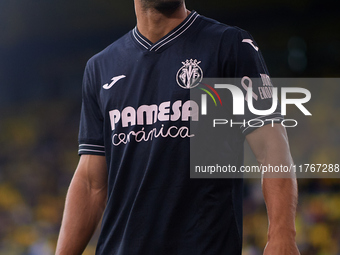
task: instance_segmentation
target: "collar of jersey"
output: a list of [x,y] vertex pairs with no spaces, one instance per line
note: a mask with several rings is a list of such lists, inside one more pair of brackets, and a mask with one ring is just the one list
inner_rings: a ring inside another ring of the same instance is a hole
[[137,26],[132,30],[133,39],[146,50],[150,51],[154,51],[156,52],[158,51],[165,46],[179,37],[186,31],[190,28],[195,21],[199,15],[196,11],[192,11],[180,25],[179,25],[168,34],[155,43],[154,44],[151,42],[138,31]]

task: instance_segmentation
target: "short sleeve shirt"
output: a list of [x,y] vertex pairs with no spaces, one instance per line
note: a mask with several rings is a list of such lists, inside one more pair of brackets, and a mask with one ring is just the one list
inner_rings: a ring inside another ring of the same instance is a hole
[[[191,137],[189,121],[195,119],[197,112],[193,112],[190,100],[190,88],[202,77],[252,77],[269,79],[268,71],[256,43],[249,33],[236,27],[228,26],[202,16],[193,11],[180,25],[156,43],[152,43],[135,28],[89,60],[86,66],[83,83],[83,97],[79,137],[79,154],[105,155],[108,168],[108,197],[97,247],[96,254],[112,254],[116,255],[135,254],[161,254],[192,255],[241,254],[242,240],[242,179],[190,179],[189,167],[190,141]],[[255,129],[243,127],[225,139],[235,151],[226,154],[226,158],[231,164],[243,165],[243,145],[244,137]],[[268,104],[267,100],[258,100],[256,107],[267,109]],[[256,88],[264,84],[253,84],[254,90],[260,98]],[[240,89],[247,93],[240,84]]]

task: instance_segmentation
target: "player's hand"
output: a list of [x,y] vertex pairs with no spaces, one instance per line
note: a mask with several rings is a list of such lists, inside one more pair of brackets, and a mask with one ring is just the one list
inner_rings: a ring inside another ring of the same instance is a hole
[[266,247],[265,247],[263,255],[300,255],[300,253],[298,249],[295,241],[275,240],[270,240],[272,241],[268,241]]

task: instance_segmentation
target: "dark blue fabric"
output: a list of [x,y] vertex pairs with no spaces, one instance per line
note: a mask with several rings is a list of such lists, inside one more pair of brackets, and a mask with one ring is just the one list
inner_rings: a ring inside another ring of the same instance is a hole
[[[249,43],[242,43],[242,39],[251,38],[247,32],[235,27],[230,27],[192,12],[185,21],[157,43],[153,44],[141,35],[136,28],[90,59],[86,67],[83,86],[83,100],[79,138],[79,154],[105,155],[108,167],[108,198],[96,254],[133,255],[173,254],[180,255],[194,255],[241,254],[242,238],[242,179],[189,179],[190,131],[189,122],[183,116],[182,108],[190,98],[190,89],[183,88],[177,82],[179,71],[187,60],[196,60],[202,72],[195,70],[205,77],[257,77],[268,72],[260,54]],[[253,130],[249,129],[245,134],[241,132],[227,141],[231,148],[237,143],[238,156],[226,154],[230,164],[239,166],[243,164],[243,146],[244,136]],[[113,77],[126,76],[114,82]],[[114,83],[108,90],[102,86]],[[148,113],[143,113],[142,105],[148,109]],[[163,111],[163,115],[156,115]]]

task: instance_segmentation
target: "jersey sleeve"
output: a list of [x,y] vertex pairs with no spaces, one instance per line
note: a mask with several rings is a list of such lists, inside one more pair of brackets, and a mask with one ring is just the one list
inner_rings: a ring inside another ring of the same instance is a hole
[[85,69],[83,80],[82,91],[82,103],[80,120],[79,137],[78,135],[79,147],[78,154],[81,155],[85,154],[94,155],[100,155],[105,156],[105,151],[103,135],[103,118],[98,101],[98,93],[96,92],[95,85],[93,78],[93,69],[91,69],[89,62]]
[[[271,109],[273,102],[273,86],[264,60],[257,44],[249,32],[243,30],[238,28],[234,28],[238,31],[234,34],[234,38],[229,52],[230,56],[224,59],[226,61],[231,60],[229,64],[225,64],[224,75],[229,78],[231,77],[235,77],[234,81],[236,86],[244,93],[244,115],[236,115],[232,117],[239,123],[246,123],[246,125],[242,125],[240,129],[243,135],[247,135],[256,129],[264,125],[276,123],[280,123],[283,119],[279,103],[277,103],[275,111],[271,114],[267,115],[256,115],[249,110],[247,99],[247,89],[251,86],[253,90],[252,99],[253,105],[256,110],[267,110]],[[249,120],[252,123],[249,125]]]

